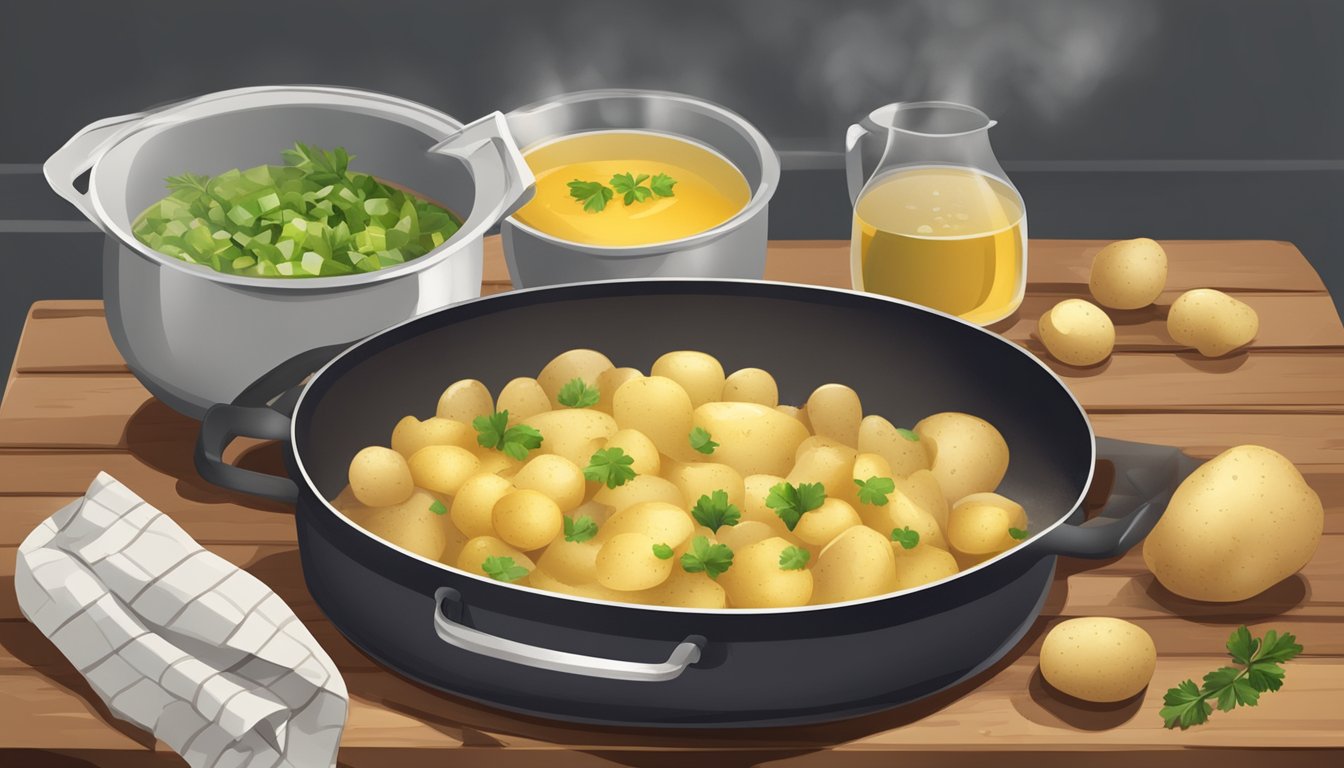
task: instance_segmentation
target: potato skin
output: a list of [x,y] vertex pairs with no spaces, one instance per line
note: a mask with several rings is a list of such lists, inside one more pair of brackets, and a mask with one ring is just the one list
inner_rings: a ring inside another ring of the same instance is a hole
[[642,533],[619,533],[603,543],[597,554],[595,564],[597,583],[607,588],[623,591],[636,591],[654,588],[668,579],[673,569],[674,559],[660,559],[653,552],[654,545],[661,543]]
[[371,507],[386,507],[402,503],[409,499],[414,489],[412,474],[405,458],[399,453],[389,448],[378,446],[369,446],[359,451],[351,461],[348,476],[351,492],[359,502]]
[[559,409],[564,407],[558,400],[559,392],[564,385],[575,378],[579,378],[591,386],[597,386],[599,375],[614,367],[611,361],[602,353],[589,349],[572,349],[561,353],[546,364],[536,377],[539,384],[549,399],[552,408]]
[[427,559],[439,560],[452,540],[462,537],[453,527],[447,516],[437,514],[430,509],[438,499],[424,490],[416,489],[408,498],[396,504],[379,508],[347,509],[346,515],[371,533],[391,543]]
[[466,480],[478,473],[480,460],[473,452],[455,445],[429,445],[416,452],[407,462],[416,485],[425,488],[451,496],[456,495]]
[[1220,357],[1251,342],[1258,333],[1259,319],[1254,309],[1245,303],[1217,290],[1209,289],[1195,289],[1182,294],[1170,307],[1167,319],[1167,330],[1172,339],[1180,344],[1193,347],[1206,357]]
[[514,489],[512,483],[507,479],[491,473],[482,473],[471,477],[461,485],[450,510],[451,519],[458,528],[470,537],[494,535],[492,516],[494,506],[505,494]]
[[454,445],[473,451],[477,444],[475,432],[468,424],[438,417],[434,417],[421,421],[412,416],[406,416],[397,423],[391,435],[391,447],[408,459],[418,450],[429,445]]
[[658,376],[651,376],[628,380],[613,395],[613,414],[616,425],[621,429],[635,429],[648,436],[663,454],[682,461],[695,460],[688,438],[692,427],[692,399],[682,386],[670,378]]
[[1109,617],[1083,617],[1064,621],[1052,628],[1043,641],[1040,656],[1041,675],[1052,687],[1070,696],[1089,702],[1108,703],[1123,701],[1137,695],[1149,685],[1156,665],[1156,650],[1151,637],[1141,628],[1129,622]]
[[585,480],[581,469],[571,461],[561,456],[549,454],[539,454],[528,460],[514,476],[512,482],[516,487],[539,491],[552,499],[562,512],[569,512],[576,508],[583,502],[586,489]]
[[1009,449],[1002,435],[989,422],[969,414],[954,412],[942,412],[925,418],[916,424],[914,431],[923,439],[931,439],[937,445],[930,468],[950,504],[970,494],[995,490],[1005,475],[1009,462]]
[[1109,358],[1114,348],[1115,340],[1115,328],[1110,318],[1099,308],[1089,302],[1079,299],[1068,299],[1058,303],[1038,320],[1037,330],[1042,342],[1051,355],[1063,363],[1080,367],[1095,365]]
[[913,588],[954,575],[959,572],[960,568],[955,558],[947,550],[925,543],[922,538],[920,544],[911,549],[905,549],[899,542],[893,541],[892,546],[896,570],[896,589],[901,590]]
[[615,488],[609,488],[604,485],[595,493],[593,500],[611,508],[617,512],[644,502],[660,502],[680,507],[687,503],[678,487],[670,481],[658,475],[639,475],[624,484]]
[[632,379],[644,378],[644,374],[636,368],[622,367],[605,370],[597,376],[597,385],[599,393],[599,401],[593,408],[611,415],[613,411],[614,394],[624,383]]
[[729,601],[734,608],[774,608],[806,605],[811,600],[813,589],[813,575],[808,569],[783,571],[778,563],[784,550],[794,545],[782,538],[771,537],[735,551],[732,566],[718,578],[727,593]]
[[541,452],[562,456],[578,466],[587,466],[592,454],[602,447],[606,440],[617,432],[616,422],[611,416],[595,409],[579,408],[564,408],[530,416],[525,422],[539,431],[542,435]]
[[[744,477],[753,474],[786,475],[793,467],[797,448],[809,435],[802,423],[774,409],[759,404],[742,402],[710,402],[696,408],[693,415],[693,425],[706,429],[719,445],[712,456],[713,460],[731,466]],[[679,441],[689,446],[689,427]]]
[[861,401],[856,392],[851,388],[842,384],[828,383],[817,388],[810,396],[805,406],[809,421],[815,434],[836,440],[852,448],[857,447],[860,423],[863,417]]
[[1174,593],[1190,599],[1213,602],[1233,602],[1252,598],[1303,568],[1314,555],[1323,531],[1324,517],[1322,502],[1290,461],[1270,448],[1243,444],[1223,452],[1195,470],[1176,490],[1166,510],[1144,542],[1143,559],[1160,583]]
[[499,538],[522,551],[533,551],[546,546],[562,532],[563,517],[558,506],[552,499],[539,491],[528,489],[517,489],[504,494],[495,504],[492,510],[492,524]]
[[494,412],[494,401],[489,391],[482,382],[472,379],[464,379],[453,383],[442,394],[438,402],[436,413],[437,417],[453,420],[469,425],[477,417]]
[[996,493],[976,493],[959,500],[950,511],[947,527],[947,540],[958,553],[973,555],[988,555],[1007,550],[1019,542],[1008,533],[1011,528],[1027,530],[1028,519],[1022,505]]
[[682,350],[669,352],[659,357],[653,364],[650,372],[651,376],[665,377],[677,382],[686,392],[695,408],[707,402],[720,400],[725,380],[724,369],[717,359],[703,352]]
[[846,601],[879,595],[894,591],[896,582],[895,562],[888,538],[866,526],[854,526],[838,536],[825,547],[816,558],[812,571],[814,582],[812,604],[821,604]]
[[773,408],[779,405],[777,383],[771,374],[759,368],[745,368],[735,371],[726,378],[723,385],[721,399],[728,402],[751,402]]
[[550,400],[535,378],[519,377],[510,381],[501,389],[497,401],[497,410],[509,412],[509,422],[516,423],[537,414],[551,410]]
[[1101,249],[1094,258],[1089,280],[1091,294],[1101,305],[1116,309],[1138,309],[1152,304],[1164,290],[1168,271],[1167,257],[1161,245],[1147,237],[1114,242]]
[[908,476],[916,471],[929,469],[931,465],[931,452],[927,449],[932,443],[932,439],[921,436],[919,440],[911,440],[901,435],[890,421],[880,415],[869,415],[864,417],[860,425],[857,448],[860,452],[877,454],[886,459],[893,474],[901,476]]

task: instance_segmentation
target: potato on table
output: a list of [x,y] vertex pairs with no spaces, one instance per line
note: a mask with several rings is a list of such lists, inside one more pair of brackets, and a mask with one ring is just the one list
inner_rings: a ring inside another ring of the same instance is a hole
[[1114,348],[1115,340],[1115,328],[1110,318],[1099,307],[1080,299],[1068,299],[1058,303],[1038,320],[1038,334],[1049,353],[1058,360],[1070,365],[1083,367],[1097,364],[1109,358]]
[[1160,245],[1147,237],[1114,242],[1101,249],[1094,258],[1089,279],[1089,285],[1092,295],[1101,305],[1116,309],[1138,309],[1152,304],[1164,290],[1168,271],[1167,255]]
[[1049,685],[1070,696],[1089,702],[1108,703],[1126,700],[1138,694],[1148,686],[1156,667],[1156,650],[1150,635],[1140,627],[1129,622],[1109,617],[1084,617],[1064,621],[1052,628],[1043,641],[1040,654],[1040,668],[1042,676]]
[[1167,329],[1173,340],[1182,345],[1193,347],[1206,357],[1220,357],[1251,342],[1258,333],[1259,324],[1258,315],[1251,306],[1222,292],[1211,289],[1196,289],[1183,293],[1168,310]]

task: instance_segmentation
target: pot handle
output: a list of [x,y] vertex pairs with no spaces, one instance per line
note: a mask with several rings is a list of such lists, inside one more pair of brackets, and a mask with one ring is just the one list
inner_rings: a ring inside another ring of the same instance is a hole
[[1074,524],[1073,519],[1081,517],[1081,507],[1072,514],[1069,520],[1043,534],[1032,546],[1035,553],[1094,559],[1107,559],[1124,554],[1148,534],[1160,518],[1177,487],[1200,464],[1176,448],[1103,438],[1097,438],[1097,460],[1111,462],[1115,471],[1114,485],[1105,506],[1095,520]]
[[111,140],[126,127],[143,119],[151,113],[143,112],[107,118],[94,122],[79,131],[43,163],[43,173],[51,188],[59,195],[78,209],[87,218],[96,224],[100,220],[89,204],[87,193],[77,189],[74,183],[80,176],[89,171],[111,144]]
[[429,153],[455,157],[468,165],[477,186],[477,199],[499,199],[495,207],[478,211],[475,206],[460,229],[466,232],[488,229],[501,219],[509,216],[530,201],[535,191],[535,178],[513,137],[505,115],[497,110],[467,125],[429,149]]
[[539,647],[495,636],[467,626],[462,621],[464,602],[459,591],[450,587],[440,587],[434,594],[434,628],[441,640],[457,648],[495,659],[550,671],[607,679],[641,682],[656,682],[672,680],[678,677],[691,665],[698,661],[707,642],[703,636],[695,635],[689,636],[675,647],[665,662],[635,662],[583,655]]

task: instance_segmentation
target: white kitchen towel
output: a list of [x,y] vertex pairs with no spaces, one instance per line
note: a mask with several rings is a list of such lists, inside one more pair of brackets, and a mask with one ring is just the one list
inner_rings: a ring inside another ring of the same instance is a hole
[[173,521],[104,472],[99,474],[84,497],[57,511],[30,534],[19,549],[14,583],[20,608],[86,678],[114,715],[151,731],[197,768],[327,768],[334,764],[348,705],[347,689],[334,664],[284,602],[259,580],[200,546]]

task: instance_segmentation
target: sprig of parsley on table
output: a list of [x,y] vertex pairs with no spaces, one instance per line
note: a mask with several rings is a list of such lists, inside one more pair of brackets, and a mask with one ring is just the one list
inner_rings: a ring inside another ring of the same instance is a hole
[[512,557],[488,556],[481,566],[486,575],[496,580],[508,582],[516,581],[528,575],[529,570],[516,564]]
[[633,456],[627,455],[619,446],[600,450],[593,454],[587,467],[583,469],[584,477],[591,481],[604,484],[609,488],[619,487],[635,477],[636,473],[632,466],[634,460]]
[[689,435],[689,441],[692,448],[698,452],[707,455],[712,454],[720,444],[712,440],[711,435],[708,431],[701,427],[694,427]]
[[1167,691],[1163,699],[1165,706],[1160,711],[1166,727],[1184,729],[1205,723],[1213,710],[1210,700],[1215,701],[1219,711],[1230,712],[1238,706],[1257,706],[1260,694],[1280,690],[1286,673],[1281,665],[1299,655],[1303,650],[1292,633],[1279,634],[1274,630],[1269,630],[1262,639],[1253,637],[1243,624],[1233,632],[1226,645],[1233,662],[1241,667],[1225,666],[1204,675],[1202,688],[1188,678]]
[[579,377],[575,377],[562,386],[557,396],[557,401],[562,405],[573,408],[587,408],[596,404],[599,400],[599,390],[595,387],[591,387]]
[[567,183],[571,197],[583,204],[584,210],[593,213],[598,213],[605,209],[606,205],[613,197],[613,190],[597,181],[588,181],[574,180]]
[[704,536],[698,536],[693,540],[691,550],[683,554],[681,558],[681,564],[684,570],[689,573],[704,572],[714,580],[732,566],[733,558],[733,551],[725,544],[710,544],[708,538]]
[[766,506],[772,509],[784,522],[789,531],[793,531],[804,513],[819,508],[825,500],[826,494],[822,483],[802,483],[795,486],[785,482],[780,482],[770,488],[766,501]]
[[508,410],[476,417],[472,422],[472,426],[478,432],[477,443],[484,447],[498,450],[515,459],[521,461],[525,459],[528,452],[541,446],[543,438],[539,431],[532,427],[524,424],[508,425]]
[[710,495],[701,495],[692,510],[692,516],[699,523],[717,533],[722,526],[734,526],[739,522],[741,517],[740,510],[734,505],[729,502],[728,495],[725,490],[715,490]]
[[895,484],[893,478],[872,476],[865,480],[854,479],[854,483],[858,486],[857,496],[860,502],[866,504],[880,506],[887,504],[889,494],[895,491]]
[[563,523],[563,531],[564,539],[569,542],[580,543],[592,539],[598,533],[598,524],[590,517],[585,515],[574,518],[566,516]]

